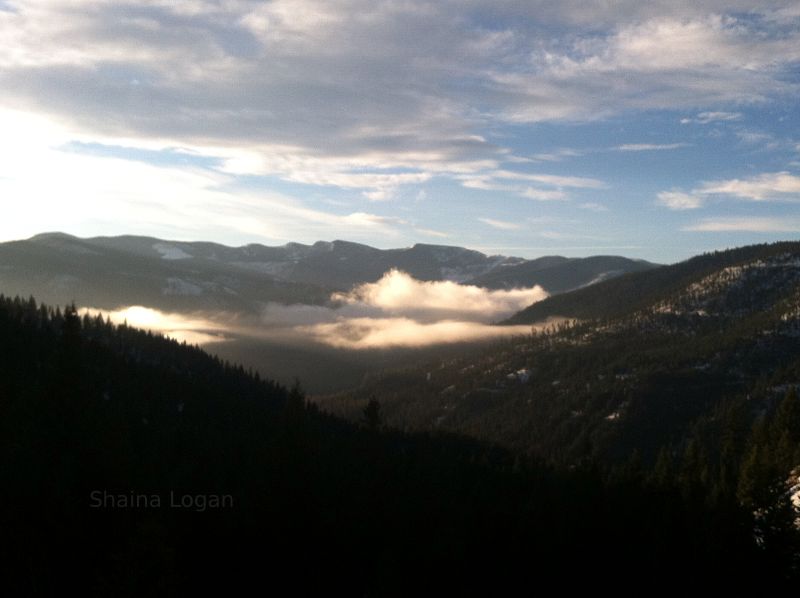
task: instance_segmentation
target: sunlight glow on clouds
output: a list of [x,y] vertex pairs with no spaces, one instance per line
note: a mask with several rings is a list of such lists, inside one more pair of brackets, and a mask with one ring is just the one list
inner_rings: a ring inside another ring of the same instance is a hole
[[446,281],[430,282],[417,280],[405,273],[394,270],[386,273],[378,282],[359,285],[349,293],[337,293],[331,298],[342,305],[336,308],[270,304],[264,311],[261,322],[269,329],[287,329],[293,334],[335,347],[357,349],[392,347],[418,347],[443,343],[470,342],[530,333],[530,326],[491,326],[491,322],[507,317],[529,305],[548,297],[541,287],[503,291],[491,290]]
[[334,347],[358,350],[395,347],[414,347],[461,342],[475,342],[531,333],[531,326],[493,326],[491,322],[502,319],[548,296],[541,287],[503,291],[495,291],[449,282],[429,282],[417,280],[405,273],[391,270],[376,282],[359,285],[349,293],[337,293],[332,298],[339,306],[287,305],[272,303],[267,305],[258,321],[250,321],[225,313],[169,313],[141,306],[131,306],[114,311],[85,308],[80,311],[93,315],[99,313],[116,323],[153,331],[182,342],[205,345],[241,338],[249,338],[304,345],[318,343]]
[[220,331],[220,324],[207,319],[193,317],[176,313],[167,313],[157,310],[140,306],[131,306],[126,308],[110,312],[93,308],[85,308],[80,311],[93,316],[99,313],[104,317],[109,317],[114,324],[120,325],[124,323],[132,327],[159,333],[178,342],[202,345],[230,340]]
[[[796,191],[797,99],[800,95],[800,17],[795,0],[699,0],[692,3],[584,0],[511,0],[491,3],[360,0],[187,1],[15,0],[0,16],[0,107],[0,196],[20,209],[0,225],[1,238],[21,238],[49,228],[89,234],[141,233],[223,241],[294,240],[345,237],[381,244],[388,238],[412,244],[418,236],[446,236],[461,245],[507,245],[513,229],[473,227],[476,212],[497,223],[545,215],[578,218],[585,230],[624,237],[621,246],[652,241],[649,197],[674,210],[714,209],[717,216],[730,216],[712,197],[791,200]],[[664,214],[662,244],[684,225],[678,214]],[[600,205],[627,216],[620,222],[579,206]],[[165,151],[187,156],[186,165],[158,163]],[[80,154],[79,144],[106,146],[108,156]],[[157,155],[137,161],[130,154],[145,148]],[[422,193],[428,200],[409,206]]]
[[509,315],[547,297],[548,293],[538,286],[525,289],[499,290],[491,290],[470,285],[464,285],[449,281],[420,281],[403,272],[392,270],[384,275],[378,282],[361,284],[348,293],[337,293],[333,295],[332,300],[350,305],[373,307],[390,314],[423,314],[428,318],[433,315],[440,318],[447,314],[459,314],[487,322],[499,315]]
[[423,323],[407,318],[353,318],[330,323],[300,328],[320,342],[336,347],[352,349],[369,349],[395,347],[419,347],[427,345],[482,341],[515,335],[531,334],[531,326],[497,327],[479,323],[447,320],[430,323]]

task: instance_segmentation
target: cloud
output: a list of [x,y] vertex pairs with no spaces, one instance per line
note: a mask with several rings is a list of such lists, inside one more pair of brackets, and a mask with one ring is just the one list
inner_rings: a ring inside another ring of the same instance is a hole
[[95,308],[81,308],[81,313],[87,313],[91,316],[98,314],[110,318],[112,322],[118,325],[126,323],[130,326],[159,333],[180,342],[203,345],[222,342],[230,340],[224,333],[220,324],[211,320],[200,317],[175,313],[167,313],[154,309],[141,306],[130,306],[119,310],[111,311],[100,310]]
[[448,281],[420,281],[401,271],[393,270],[386,273],[378,282],[361,284],[348,293],[333,294],[333,300],[350,306],[372,308],[391,315],[411,315],[428,320],[432,318],[439,319],[455,315],[473,320],[488,322],[495,318],[510,315],[537,301],[547,298],[547,293],[539,286],[523,289],[501,290],[490,290],[470,285],[463,285]]
[[698,113],[695,118],[684,118],[680,120],[681,124],[697,123],[700,124],[709,124],[715,122],[723,122],[738,121],[743,118],[743,114],[738,112],[712,111]]
[[560,161],[566,158],[583,156],[586,151],[569,148],[561,148],[551,152],[538,153],[531,156],[532,160],[539,161],[555,162]]
[[442,239],[449,238],[453,235],[445,232],[427,228],[413,227],[415,232],[425,236],[433,237]]
[[657,199],[660,204],[672,210],[687,210],[696,209],[702,206],[703,198],[695,194],[689,194],[679,191],[663,191],[658,193]]
[[[538,51],[534,50],[528,72],[496,70],[495,81],[498,89],[503,89],[509,99],[505,115],[516,122],[537,122],[557,120],[591,120],[606,117],[624,110],[669,109],[762,102],[775,97],[787,97],[797,89],[789,73],[800,56],[796,23],[788,28],[765,20],[710,13],[678,17],[673,10],[631,23],[621,14],[622,6],[614,2],[614,9],[619,19],[615,28],[595,36],[580,36],[572,45],[543,43]],[[709,122],[723,113],[705,112],[698,119]]]
[[[461,175],[456,177],[464,187],[489,191],[498,191],[512,193],[522,197],[539,201],[555,201],[568,199],[570,195],[563,189],[601,189],[606,187],[605,182],[595,178],[556,175],[541,173],[520,172],[507,170],[494,170],[479,174]],[[529,183],[535,183],[547,187],[533,186]]]
[[484,223],[488,225],[493,228],[501,230],[519,230],[523,227],[518,223],[505,221],[488,218],[478,218],[479,221]]
[[518,192],[520,196],[538,201],[555,201],[567,199],[568,197],[566,192],[559,190],[547,190],[531,187],[527,187]]
[[340,348],[363,349],[386,347],[416,347],[446,343],[478,341],[531,332],[529,327],[493,327],[490,322],[507,317],[548,295],[541,287],[495,291],[447,281],[431,282],[417,280],[405,273],[393,269],[376,282],[359,285],[350,292],[333,294],[332,299],[339,307],[267,305],[262,316],[262,324],[273,334],[288,335]]
[[692,225],[686,227],[682,230],[697,232],[744,232],[767,233],[800,233],[800,219],[794,218],[742,217],[719,217],[704,219]]
[[630,152],[653,151],[671,150],[686,147],[690,144],[684,143],[660,144],[648,144],[643,143],[639,144],[624,144],[616,147],[616,151]]
[[418,347],[430,345],[482,341],[516,335],[525,335],[531,332],[531,326],[493,326],[472,322],[446,320],[430,323],[423,323],[407,318],[354,318],[343,321],[300,328],[301,330],[319,342],[340,348],[355,349],[369,349],[393,347]]
[[334,213],[307,207],[302,202],[276,192],[237,188],[235,177],[222,172],[185,165],[156,165],[144,161],[77,153],[64,146],[70,131],[52,125],[47,119],[34,118],[22,113],[0,110],[0,129],[14,139],[14,143],[0,143],[0,197],[13,198],[14,206],[0,221],[0,240],[27,237],[45,230],[63,230],[78,234],[136,234],[146,230],[159,236],[174,238],[214,238],[219,241],[241,242],[242,238],[255,240],[315,241],[329,236],[331,230],[354,240],[371,238],[375,232],[393,238],[409,226],[403,219],[358,211]]
[[779,200],[800,201],[800,178],[787,172],[777,172],[775,173],[766,173],[746,179],[735,179],[707,182],[699,189],[703,193],[709,195],[727,195],[753,201]]
[[492,175],[497,178],[512,180],[532,181],[558,187],[562,187],[586,189],[601,189],[606,187],[606,183],[600,179],[586,177],[566,176],[536,173],[528,173],[505,171],[500,171]]
[[800,177],[785,172],[765,173],[745,179],[733,179],[705,182],[700,186],[688,193],[676,190],[659,192],[657,202],[673,210],[699,209],[710,196],[723,196],[732,197],[744,200],[760,202],[771,201],[800,201]]
[[585,202],[579,205],[579,208],[595,212],[606,212],[609,210],[607,206],[596,202]]
[[[700,110],[723,105],[761,102],[798,92],[790,73],[800,58],[800,34],[791,2],[773,2],[757,7],[745,2],[697,2],[688,7],[669,2],[561,2],[456,3],[296,0],[173,3],[87,0],[17,1],[13,11],[0,11],[0,104],[48,117],[69,129],[73,138],[134,147],[180,147],[220,161],[225,173],[267,175],[302,184],[357,190],[373,201],[394,198],[398,188],[428,181],[433,177],[485,173],[506,163],[518,163],[518,156],[485,133],[515,123],[591,121],[630,110],[672,109]],[[712,122],[739,113],[700,111],[697,122]],[[570,156],[564,149],[540,160]],[[540,181],[548,185],[569,186],[565,183]]]

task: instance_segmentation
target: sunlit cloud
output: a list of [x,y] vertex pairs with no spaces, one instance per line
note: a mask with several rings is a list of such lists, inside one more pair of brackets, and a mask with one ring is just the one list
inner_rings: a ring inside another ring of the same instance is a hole
[[119,310],[111,311],[88,308],[81,309],[81,313],[87,313],[91,316],[99,314],[118,325],[125,324],[132,327],[151,331],[180,342],[195,345],[204,345],[231,340],[224,333],[224,327],[219,323],[211,320],[184,314],[163,312],[158,310],[141,306],[131,306]]
[[525,289],[491,290],[471,285],[464,285],[449,281],[420,281],[403,272],[392,270],[384,275],[378,282],[359,285],[349,293],[335,293],[332,300],[349,305],[376,308],[387,314],[402,315],[414,314],[427,319],[432,317],[441,318],[456,314],[487,322],[500,315],[509,315],[549,295],[539,286]]
[[353,318],[332,323],[301,327],[301,330],[320,342],[336,347],[352,349],[368,349],[398,347],[419,347],[428,345],[483,341],[516,335],[530,334],[531,326],[491,326],[482,323],[446,320],[430,323],[423,323],[407,318]]
[[233,189],[234,178],[226,173],[191,166],[157,165],[140,161],[78,153],[63,149],[70,133],[51,121],[11,111],[0,110],[0,129],[12,136],[0,140],[0,196],[15,203],[0,222],[0,239],[24,238],[46,230],[65,230],[78,234],[92,234],[99,230],[108,235],[150,232],[161,236],[180,239],[214,238],[219,241],[247,239],[257,240],[312,241],[327,237],[334,228],[339,235],[357,240],[376,233],[391,237],[407,224],[402,218],[360,211],[338,214],[307,207],[301,201],[273,191]]
[[530,327],[494,326],[490,323],[504,318],[548,296],[541,287],[503,291],[495,291],[447,281],[433,282],[417,280],[405,273],[393,270],[376,282],[359,285],[349,293],[337,293],[331,298],[340,305],[333,307],[268,304],[262,313],[261,322],[265,330],[276,331],[282,335],[342,348],[359,349],[386,347],[417,347],[446,343],[481,341],[530,332]]

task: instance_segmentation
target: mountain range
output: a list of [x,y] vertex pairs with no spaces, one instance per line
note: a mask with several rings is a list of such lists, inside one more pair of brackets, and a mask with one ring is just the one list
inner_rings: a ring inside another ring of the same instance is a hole
[[651,269],[655,264],[613,256],[598,256],[587,258],[544,257],[533,260],[503,256],[492,256],[460,247],[417,244],[409,248],[383,250],[347,241],[319,242],[309,245],[290,243],[275,248],[257,244],[231,248],[217,243],[168,241],[148,237],[126,236],[83,239],[61,233],[45,233],[26,240],[0,243],[0,287],[6,295],[34,295],[42,300],[59,304],[70,302],[109,309],[136,304],[167,310],[226,310],[257,314],[266,302],[317,304],[326,303],[334,291],[347,291],[359,283],[374,282],[391,269],[399,269],[422,281],[447,280],[495,289],[540,285],[550,293],[559,293],[630,272]]

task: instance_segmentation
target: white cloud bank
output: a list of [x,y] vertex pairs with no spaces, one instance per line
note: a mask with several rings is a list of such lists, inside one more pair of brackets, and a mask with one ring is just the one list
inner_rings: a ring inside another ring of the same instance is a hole
[[81,311],[110,317],[113,322],[153,331],[179,341],[202,345],[229,341],[238,337],[254,338],[290,344],[318,343],[338,348],[358,350],[405,347],[410,348],[462,342],[474,342],[531,333],[531,326],[494,326],[490,323],[504,318],[548,296],[540,286],[524,289],[492,290],[445,281],[430,282],[417,280],[405,273],[394,270],[386,273],[378,282],[359,285],[350,292],[335,294],[332,298],[340,307],[268,304],[258,322],[244,321],[232,314],[193,313],[189,314],[169,313],[141,306],[132,306],[114,311],[86,308]]
[[539,286],[523,289],[493,290],[446,281],[420,281],[403,272],[392,270],[376,282],[359,285],[349,293],[336,293],[331,299],[342,304],[338,309],[304,306],[269,306],[264,314],[264,321],[272,325],[279,323],[292,328],[297,334],[334,347],[354,349],[368,349],[392,347],[418,347],[444,343],[469,342],[529,333],[530,326],[501,327],[489,325],[493,321],[507,317],[529,305],[547,297],[547,293]]
[[449,281],[420,281],[399,270],[390,270],[376,283],[366,283],[358,286],[351,292],[334,294],[333,300],[352,306],[377,309],[386,314],[399,315],[414,315],[427,320],[456,315],[478,321],[487,322],[505,315],[509,315],[549,296],[540,286],[522,289],[491,290],[471,285],[464,285]]

